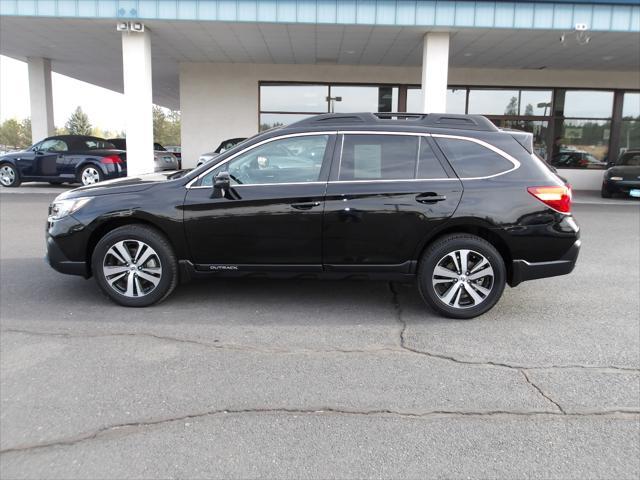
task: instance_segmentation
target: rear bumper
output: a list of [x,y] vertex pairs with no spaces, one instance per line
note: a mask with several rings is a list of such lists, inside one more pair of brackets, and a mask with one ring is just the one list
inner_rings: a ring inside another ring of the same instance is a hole
[[72,261],[67,258],[58,245],[53,237],[46,235],[47,251],[45,260],[52,268],[61,273],[67,274],[78,275],[88,278],[89,276],[88,270],[86,262],[80,261]]
[[514,287],[524,281],[556,276],[568,274],[572,272],[575,266],[579,253],[581,241],[577,240],[561,259],[554,261],[532,263],[525,260],[513,260],[511,272],[511,277],[509,282],[510,286]]

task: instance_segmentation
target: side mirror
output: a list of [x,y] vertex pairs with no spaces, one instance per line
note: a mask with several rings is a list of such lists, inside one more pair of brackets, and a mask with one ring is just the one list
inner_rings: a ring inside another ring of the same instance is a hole
[[607,169],[615,166],[615,162],[613,161],[609,161],[608,163],[607,161],[606,167]]
[[228,172],[223,171],[218,173],[214,178],[213,185],[213,190],[212,197],[216,198],[220,198],[224,197],[226,191],[230,190],[230,176]]

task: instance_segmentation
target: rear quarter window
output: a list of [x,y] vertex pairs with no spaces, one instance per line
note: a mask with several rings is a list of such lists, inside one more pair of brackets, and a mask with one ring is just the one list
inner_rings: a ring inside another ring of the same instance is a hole
[[482,177],[494,175],[510,170],[515,166],[510,161],[492,150],[480,144],[469,140],[450,138],[434,137],[434,139],[449,161],[459,177],[463,178]]

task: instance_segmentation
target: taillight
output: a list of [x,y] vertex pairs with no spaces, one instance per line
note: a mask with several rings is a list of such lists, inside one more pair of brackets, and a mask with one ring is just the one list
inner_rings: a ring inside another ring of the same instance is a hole
[[122,164],[123,162],[121,158],[119,156],[115,155],[109,155],[111,156],[106,156],[101,158],[101,163],[106,164]]
[[553,209],[562,213],[570,213],[571,209],[572,191],[570,185],[564,185],[562,186],[550,186],[528,187],[528,192],[542,202]]

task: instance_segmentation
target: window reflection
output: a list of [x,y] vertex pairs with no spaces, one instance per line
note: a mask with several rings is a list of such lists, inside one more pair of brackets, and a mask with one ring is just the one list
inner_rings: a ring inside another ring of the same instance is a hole
[[[466,89],[464,88],[447,89],[446,108],[446,113],[463,114],[465,113],[466,105]],[[417,113],[422,112],[422,90],[419,88],[407,88],[407,105],[406,112]]]
[[506,128],[511,128],[532,133],[533,137],[534,150],[537,155],[544,160],[548,160],[548,149],[547,145],[548,127],[548,121],[530,121],[508,120],[504,120],[499,126]]
[[518,115],[519,109],[519,94],[518,90],[487,90],[473,89],[469,91],[469,102],[468,113],[472,114],[491,115]]
[[520,93],[520,115],[529,116],[546,116],[551,114],[552,98],[552,94],[551,90],[522,90]]
[[608,91],[565,90],[563,96],[561,92],[556,101],[556,108],[558,115],[562,115],[566,118],[572,117],[587,118],[610,118],[612,114],[613,102],[613,92]]
[[260,111],[287,112],[309,112],[322,113],[327,112],[327,106],[328,86],[320,85],[262,85],[260,88]]
[[567,120],[558,121],[556,132],[562,132],[555,138],[551,163],[558,168],[576,168],[599,169],[605,168],[607,159],[610,134],[610,122],[605,120]]
[[316,114],[290,114],[270,113],[266,114],[262,113],[264,114],[260,114],[260,120],[259,131],[264,131],[272,128],[291,124],[304,119],[309,118]]
[[398,87],[358,86],[331,86],[330,110],[337,113],[362,112],[394,112],[398,110]]

